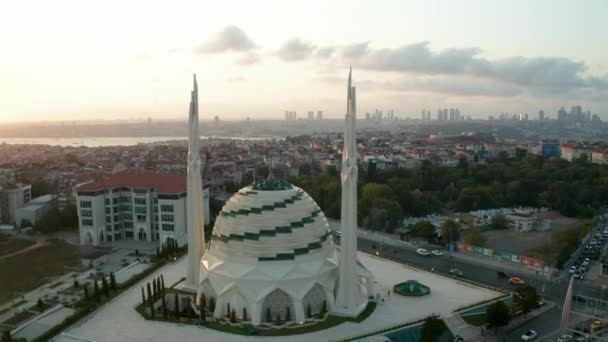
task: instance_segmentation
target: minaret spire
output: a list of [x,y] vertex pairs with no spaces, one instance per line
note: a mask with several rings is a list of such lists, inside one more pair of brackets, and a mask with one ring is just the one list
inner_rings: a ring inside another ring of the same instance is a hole
[[185,288],[196,291],[198,287],[199,277],[199,264],[204,252],[205,245],[204,236],[204,219],[203,192],[201,170],[198,98],[198,87],[196,78],[196,74],[193,75],[193,89],[191,93],[189,116],[189,144],[187,172],[187,220],[188,248],[188,265]]
[[347,112],[345,118],[345,126],[342,167],[341,174],[342,191],[341,206],[341,230],[339,264],[339,285],[335,304],[333,310],[338,315],[354,317],[366,308],[367,298],[360,285],[357,267],[357,184],[358,171],[357,166],[356,135],[356,89],[352,85],[352,67],[349,71],[347,94]]

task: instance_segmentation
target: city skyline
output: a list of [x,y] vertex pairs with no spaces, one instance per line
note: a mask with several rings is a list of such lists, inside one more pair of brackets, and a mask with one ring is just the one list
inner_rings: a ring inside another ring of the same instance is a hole
[[11,4],[0,20],[0,30],[6,50],[0,58],[0,92],[0,122],[31,121],[119,119],[129,118],[178,119],[188,110],[183,106],[186,81],[194,71],[199,75],[202,121],[218,115],[223,119],[282,119],[286,110],[295,111],[301,119],[310,111],[323,111],[323,117],[335,119],[344,116],[341,77],[350,64],[357,70],[360,113],[394,110],[396,114],[419,118],[421,109],[460,108],[462,115],[480,118],[502,112],[535,114],[542,110],[554,119],[559,108],[579,105],[604,119],[608,118],[608,49],[601,42],[606,33],[601,20],[608,12],[608,4],[600,1],[586,2],[583,6],[563,1],[513,2],[502,4],[467,1],[456,4],[440,1],[425,4],[391,1],[379,5],[363,1],[349,3],[347,17],[343,13],[346,3],[312,3],[302,6],[296,2],[284,2],[273,5],[272,11],[249,3],[233,2],[208,8],[196,3],[184,2],[164,6],[147,4],[144,11],[137,3],[121,6],[112,2],[90,7],[70,0],[52,4],[32,2]]

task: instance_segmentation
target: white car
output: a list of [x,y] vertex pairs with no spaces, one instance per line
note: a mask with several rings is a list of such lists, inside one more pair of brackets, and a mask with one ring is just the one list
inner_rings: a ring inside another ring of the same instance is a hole
[[433,250],[431,253],[436,256],[442,256],[446,253],[442,250]]
[[574,266],[571,266],[568,272],[570,274],[574,274],[576,272],[577,268],[577,267],[573,265]]
[[461,277],[465,274],[464,273],[458,269],[450,269],[450,271],[449,272],[454,275]]
[[557,342],[568,342],[572,341],[572,336],[567,334],[565,334],[558,337]]
[[417,254],[424,256],[429,256],[430,254],[428,250],[421,248],[419,248],[416,250]]
[[537,332],[533,330],[530,330],[526,332],[521,336],[521,340],[524,341],[530,341],[536,338],[538,334],[537,333]]

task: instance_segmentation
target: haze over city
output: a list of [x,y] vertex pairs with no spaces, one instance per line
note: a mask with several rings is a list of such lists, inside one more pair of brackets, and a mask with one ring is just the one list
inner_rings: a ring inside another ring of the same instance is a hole
[[96,3],[73,1],[20,1],[5,5],[0,16],[0,36],[3,46],[0,62],[0,122],[153,118],[158,119],[183,119],[187,112],[186,97],[192,72],[199,75],[201,119],[210,119],[217,114],[223,119],[282,119],[285,110],[295,111],[303,118],[309,110],[323,110],[326,118],[341,118],[345,111],[343,94],[345,73],[352,64],[356,77],[360,113],[392,109],[399,116],[419,117],[420,109],[455,108],[475,119],[502,112],[534,114],[543,108],[549,118],[555,118],[558,108],[579,105],[604,119],[608,118],[608,49],[605,43],[608,2],[598,0],[581,2],[563,1],[508,1],[503,2],[471,1],[381,1],[339,1],[215,2],[180,1],[163,3],[109,1]]

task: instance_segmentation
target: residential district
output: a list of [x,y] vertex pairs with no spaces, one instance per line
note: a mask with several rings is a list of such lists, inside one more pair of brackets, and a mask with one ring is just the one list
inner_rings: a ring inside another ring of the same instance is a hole
[[[530,127],[521,127],[515,137],[483,129],[458,131],[462,126],[396,130],[378,124],[363,124],[353,141],[360,181],[358,248],[362,262],[377,274],[372,286],[370,274],[362,275],[369,292],[374,285],[382,289],[372,300],[380,309],[368,321],[376,330],[331,328],[322,338],[337,340],[389,339],[417,340],[432,321],[400,311],[400,307],[417,304],[394,297],[411,290],[424,297],[430,284],[434,292],[425,303],[425,315],[440,318],[438,331],[447,339],[514,341],[529,336],[562,341],[604,339],[608,303],[603,299],[608,280],[605,268],[608,227],[603,212],[605,198],[582,186],[564,190],[559,169],[594,173],[599,183],[608,160],[608,143],[592,139],[588,141],[558,139],[550,134],[529,134]],[[0,325],[10,337],[30,340],[83,341],[100,340],[112,313],[93,309],[112,305],[112,298],[124,292],[130,303],[138,302],[140,288],[130,287],[146,278],[148,289],[141,288],[142,330],[156,331],[143,323],[174,311],[178,322],[190,324],[189,296],[174,289],[175,303],[165,306],[165,284],[179,283],[185,263],[183,246],[188,244],[188,173],[191,162],[192,139],[162,141],[124,146],[47,145],[2,143],[0,149],[0,270],[4,288],[0,292]],[[324,212],[332,234],[308,246],[308,250],[321,247],[328,237],[340,243],[340,182],[329,183],[340,174],[346,157],[345,134],[334,132],[320,132],[265,139],[204,138],[198,153],[205,232],[204,239],[249,240],[233,217],[245,213],[243,196],[265,196],[288,203],[296,198],[278,198],[272,191],[292,189],[289,196],[312,198],[305,206],[320,208],[304,224]],[[265,301],[264,311],[248,312],[240,299],[226,293],[221,310],[209,305],[219,331],[238,329],[240,334],[265,334],[278,326],[289,329],[292,319],[312,330],[327,310],[321,291],[313,287],[300,304],[284,313]],[[561,109],[557,120],[540,119],[557,130],[588,130],[590,138],[601,125],[598,118],[573,107],[570,114]],[[552,182],[540,190],[508,173],[482,185],[487,188],[471,190],[483,175],[476,170],[498,170],[525,169],[540,161],[538,182]],[[462,121],[458,109],[438,112],[437,121]],[[482,193],[499,182],[513,186],[500,195]],[[502,114],[489,121],[526,121],[527,117]],[[374,112],[360,121],[394,120],[391,110],[388,119]],[[32,265],[31,275],[22,280],[23,257]],[[424,208],[415,207],[416,196],[426,196],[424,202],[435,203]],[[226,259],[244,251],[216,249]],[[504,320],[491,312],[504,307],[510,312]],[[449,286],[455,297],[445,297],[441,286]],[[430,111],[424,111],[419,126],[430,120]],[[284,303],[285,292],[272,293],[276,300]],[[323,120],[323,112],[309,115],[309,120]],[[286,120],[296,121],[295,113],[286,112]],[[574,207],[566,197],[580,198]],[[94,320],[78,324],[85,314]],[[218,286],[210,267],[208,278]],[[386,285],[408,280],[415,278],[417,282]],[[400,176],[416,179],[399,183]],[[509,191],[522,198],[506,198]],[[183,339],[193,331],[182,330]],[[456,177],[466,183],[454,185]],[[534,198],[524,198],[528,189]],[[294,258],[278,254],[274,258]],[[219,293],[219,288],[204,293]]]

